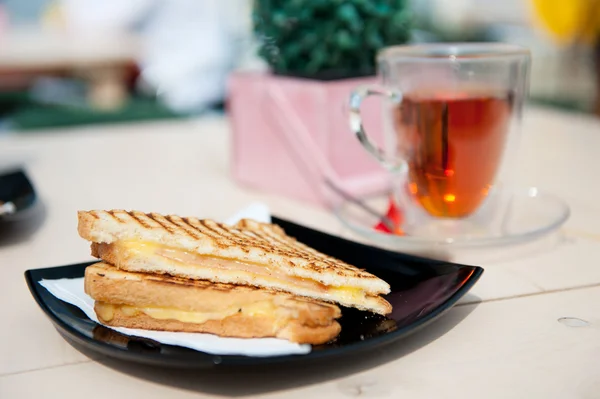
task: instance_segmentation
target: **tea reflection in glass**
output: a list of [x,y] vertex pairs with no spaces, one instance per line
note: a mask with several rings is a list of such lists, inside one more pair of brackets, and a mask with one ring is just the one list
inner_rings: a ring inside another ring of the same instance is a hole
[[406,93],[401,103],[393,109],[393,120],[398,146],[398,153],[408,163],[408,189],[414,199],[432,216],[457,218],[466,217],[477,210],[486,197],[499,169],[508,131],[511,113],[510,95],[489,91],[477,90],[461,92],[422,92]]

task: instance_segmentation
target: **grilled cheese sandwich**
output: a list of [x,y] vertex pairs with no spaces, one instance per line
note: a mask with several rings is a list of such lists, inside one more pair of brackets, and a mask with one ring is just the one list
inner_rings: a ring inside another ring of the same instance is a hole
[[391,305],[379,295],[389,293],[390,287],[386,282],[367,272],[319,252],[286,235],[279,226],[244,219],[235,226],[224,225],[210,220],[115,210],[80,212],[78,230],[82,237],[92,242],[92,255],[125,271],[170,275],[188,279],[203,280],[219,283],[250,285],[357,308],[385,315],[391,312]]

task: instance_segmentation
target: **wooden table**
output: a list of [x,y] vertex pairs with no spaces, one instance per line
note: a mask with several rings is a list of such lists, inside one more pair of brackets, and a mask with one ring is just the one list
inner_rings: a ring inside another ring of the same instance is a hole
[[[185,121],[96,127],[0,137],[0,164],[15,160],[24,162],[48,210],[44,222],[34,236],[10,245],[0,246],[0,291],[3,300],[0,335],[0,398],[60,397],[65,398],[199,398],[249,395],[253,397],[326,398],[496,398],[591,399],[600,397],[600,220],[598,173],[600,169],[600,121],[588,117],[540,109],[529,109],[525,120],[520,183],[535,185],[563,196],[572,206],[572,216],[560,233],[531,244],[476,255],[487,271],[468,296],[441,320],[392,347],[351,362],[308,369],[283,368],[265,375],[258,371],[236,374],[164,371],[104,359],[92,360],[72,348],[58,334],[28,293],[22,274],[26,269],[65,264],[88,259],[88,244],[76,235],[76,210],[94,208],[129,208],[196,215],[222,219],[253,201],[265,201],[274,212],[335,234],[349,235],[331,214],[295,201],[238,187],[228,176],[228,121],[219,117]],[[455,260],[467,262],[472,255],[467,254]],[[560,320],[568,316],[579,320]]]

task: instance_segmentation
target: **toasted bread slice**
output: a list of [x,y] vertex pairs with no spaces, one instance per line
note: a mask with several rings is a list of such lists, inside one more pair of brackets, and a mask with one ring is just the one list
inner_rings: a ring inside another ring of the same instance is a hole
[[168,275],[197,280],[225,281],[231,284],[248,285],[255,287],[267,287],[266,289],[278,291],[329,302],[337,303],[341,305],[382,314],[389,314],[390,307],[389,303],[379,296],[366,295],[358,290],[348,289],[331,289],[312,282],[283,275],[277,279],[271,274],[261,274],[251,271],[245,271],[237,268],[231,270],[219,268],[225,260],[217,260],[210,258],[204,258],[196,259],[194,265],[166,256],[161,256],[153,251],[136,250],[135,248],[123,248],[115,244],[102,244],[92,243],[92,255],[101,259],[124,270],[161,275]]
[[200,333],[208,333],[223,337],[236,338],[278,338],[301,344],[317,345],[327,343],[337,336],[341,330],[339,323],[335,322],[325,326],[310,327],[295,320],[289,320],[285,325],[280,326],[276,318],[262,315],[258,316],[234,315],[221,320],[209,320],[203,323],[186,323],[176,320],[159,320],[141,312],[131,313],[131,311],[124,311],[123,307],[97,302],[94,309],[100,314],[105,313],[109,308],[112,315],[110,320],[103,320],[99,317],[102,323],[109,326],[152,330]]
[[372,274],[317,251],[288,236],[279,226],[244,219],[234,227],[212,221],[144,213],[116,210],[111,211],[79,211],[78,231],[83,238],[97,244],[109,244],[93,246],[92,250],[95,255],[125,270],[153,273],[161,273],[195,279],[204,279],[220,283],[248,284],[279,290],[384,314],[391,313],[391,305],[378,295],[390,292],[389,284]]
[[85,273],[85,290],[95,301],[95,311],[100,321],[105,325],[157,330],[184,332],[203,332],[229,337],[276,337],[300,343],[319,344],[329,341],[338,335],[342,327],[334,320],[342,315],[337,306],[287,294],[248,286],[242,286],[123,271],[104,262],[87,267]]

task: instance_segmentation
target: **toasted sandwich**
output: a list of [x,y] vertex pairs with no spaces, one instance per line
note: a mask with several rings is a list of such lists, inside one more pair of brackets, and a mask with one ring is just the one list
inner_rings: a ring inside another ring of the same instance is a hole
[[389,293],[390,287],[386,282],[372,274],[310,248],[287,235],[279,226],[250,220],[242,220],[235,227],[213,221],[132,211],[114,210],[110,211],[79,211],[78,216],[78,231],[81,237],[92,242],[92,255],[125,271],[167,275],[185,279],[204,280],[216,283],[252,286],[271,291],[277,291],[386,315],[391,312],[392,307],[381,295]]
[[85,271],[85,292],[95,300],[95,311],[101,323],[106,325],[151,330],[209,333],[224,337],[253,338],[271,337],[285,339],[296,343],[322,344],[336,337],[342,329],[336,319],[341,316],[340,309],[334,305],[279,292],[238,285],[213,283],[203,280],[193,280],[155,274],[127,272],[101,262],[87,267]]

